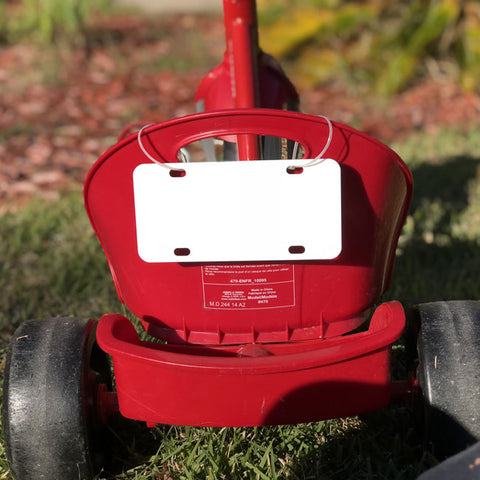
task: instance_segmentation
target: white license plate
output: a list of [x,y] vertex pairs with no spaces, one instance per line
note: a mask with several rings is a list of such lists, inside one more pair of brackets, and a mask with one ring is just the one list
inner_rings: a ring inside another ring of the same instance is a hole
[[289,174],[286,168],[292,164],[300,167],[312,160],[285,160],[164,164],[169,167],[186,171],[184,176],[172,176],[169,168],[155,164],[141,164],[135,169],[133,176],[138,254],[146,262],[215,262],[312,260],[333,259],[340,254],[342,246],[341,217],[341,166],[333,159],[325,159],[319,164],[303,168],[301,173]]

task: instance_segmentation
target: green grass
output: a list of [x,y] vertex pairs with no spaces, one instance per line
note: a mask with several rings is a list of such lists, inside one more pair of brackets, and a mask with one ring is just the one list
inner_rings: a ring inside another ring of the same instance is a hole
[[451,131],[443,131],[434,136],[417,135],[402,144],[392,146],[408,163],[414,177],[414,195],[408,218],[401,238],[391,287],[388,293],[388,298],[400,298],[407,306],[415,302],[469,298],[480,299],[480,157],[480,131],[473,130],[468,133],[462,134]]
[[96,316],[106,309],[119,307],[114,290],[108,276],[108,267],[84,212],[80,194],[68,194],[55,204],[41,201],[34,201],[25,209],[15,214],[7,214],[1,218],[0,275],[0,289],[2,293],[2,303],[0,311],[0,326],[3,332],[11,333],[16,326],[25,319],[59,315]]
[[[409,411],[405,406],[391,406],[386,409],[361,417],[291,426],[252,428],[211,428],[161,427],[122,440],[129,459],[118,479],[333,479],[414,479],[427,465],[427,457],[423,451]],[[464,133],[448,131],[432,136],[416,135],[392,147],[409,163],[415,180],[414,201],[401,239],[391,288],[384,299],[399,299],[406,307],[417,302],[444,299],[480,299],[480,155],[480,132]],[[63,196],[57,203],[35,201],[17,212],[0,217],[0,292],[0,376],[2,371],[8,337],[22,320],[58,315],[99,316],[108,311],[125,312],[116,297],[103,254],[84,214],[81,195],[74,192]],[[0,480],[10,479],[2,443],[0,443]],[[402,371],[403,345],[394,348],[395,370]]]

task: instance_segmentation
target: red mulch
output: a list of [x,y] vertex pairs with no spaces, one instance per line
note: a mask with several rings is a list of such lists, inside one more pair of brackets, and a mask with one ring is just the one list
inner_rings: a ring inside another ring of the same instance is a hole
[[[200,80],[213,65],[212,57],[221,61],[223,49],[223,26],[220,17],[177,16],[166,19],[148,20],[135,17],[116,17],[97,23],[92,35],[93,47],[88,56],[83,48],[48,50],[30,45],[0,46],[0,212],[36,195],[55,198],[60,190],[81,185],[87,172],[99,155],[116,141],[116,137],[127,123],[139,121],[157,122],[194,112],[194,96]],[[322,88],[302,93],[302,111],[314,114],[324,114],[337,121],[350,124],[388,143],[416,130],[431,132],[441,127],[464,127],[480,123],[480,96],[462,92],[459,87],[448,81],[426,80],[387,101],[352,94],[338,88]],[[204,39],[200,49],[211,64],[207,67],[177,68],[175,64],[155,68],[155,63],[166,57],[179,59],[190,51],[191,32],[196,32]]]

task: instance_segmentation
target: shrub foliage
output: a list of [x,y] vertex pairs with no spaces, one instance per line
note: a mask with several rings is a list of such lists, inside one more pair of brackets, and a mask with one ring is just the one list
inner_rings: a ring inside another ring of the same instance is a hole
[[11,0],[0,0],[0,41],[11,43],[26,40],[44,44],[54,44],[60,41],[63,42],[74,43],[85,38],[85,27],[87,19],[93,12],[106,8],[109,0],[23,0],[19,2]]
[[378,93],[390,94],[405,88],[420,76],[430,75],[455,79],[468,91],[478,90],[480,85],[480,2],[476,0],[404,0],[393,2],[386,0],[365,0],[359,1],[337,0],[258,0],[259,9],[262,47],[271,54],[291,61],[291,68],[301,83],[308,85],[347,80],[351,83],[370,83]]

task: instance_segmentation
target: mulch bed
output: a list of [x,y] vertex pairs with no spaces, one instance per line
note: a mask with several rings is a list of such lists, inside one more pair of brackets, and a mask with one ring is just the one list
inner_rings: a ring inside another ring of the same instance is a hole
[[[194,112],[194,96],[199,83],[208,70],[199,66],[176,69],[174,63],[167,67],[154,67],[165,57],[176,59],[190,54],[188,41],[194,31],[203,39],[202,50],[210,64],[214,58],[221,62],[223,51],[223,26],[220,17],[185,15],[151,20],[130,16],[115,17],[98,21],[92,30],[90,48],[46,48],[24,44],[0,47],[0,212],[11,209],[35,196],[57,199],[59,191],[80,187],[88,171],[98,156],[116,141],[116,137],[126,124],[139,121],[158,122]],[[427,79],[388,100],[379,100],[337,87],[324,87],[301,92],[303,112],[327,115],[333,120],[350,124],[388,143],[402,138],[415,131],[433,132],[443,127],[469,128],[480,123],[480,97],[472,93],[465,93],[452,81]]]

